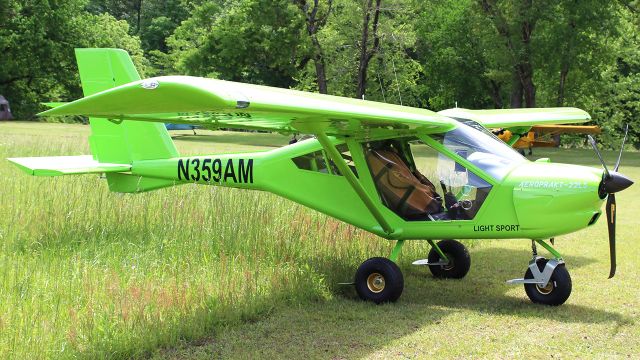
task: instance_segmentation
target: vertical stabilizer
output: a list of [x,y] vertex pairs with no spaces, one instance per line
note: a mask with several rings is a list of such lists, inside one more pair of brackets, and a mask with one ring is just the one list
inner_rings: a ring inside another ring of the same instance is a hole
[[[163,123],[111,120],[100,118],[90,118],[91,134],[89,141],[92,154],[95,160],[102,163],[132,164],[136,161],[171,158],[178,156],[178,152]],[[126,51],[118,49],[76,49],[76,55],[84,96],[88,96],[115,87],[141,79],[130,57]],[[124,174],[106,174],[111,191],[128,192],[143,191],[174,184],[170,182],[140,178],[136,176]]]

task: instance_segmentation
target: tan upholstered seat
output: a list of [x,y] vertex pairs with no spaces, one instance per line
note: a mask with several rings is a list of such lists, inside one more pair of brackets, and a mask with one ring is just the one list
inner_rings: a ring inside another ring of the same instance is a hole
[[435,214],[443,211],[442,200],[435,190],[435,186],[421,174],[417,173],[420,179],[415,175],[400,156],[392,150],[368,150],[367,155],[367,161],[370,167],[377,189],[386,205],[400,216],[408,220],[421,219],[428,219],[428,214]]

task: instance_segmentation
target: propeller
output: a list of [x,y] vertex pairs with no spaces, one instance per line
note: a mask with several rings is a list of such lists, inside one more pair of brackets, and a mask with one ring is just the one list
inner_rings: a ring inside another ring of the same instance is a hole
[[614,168],[611,173],[606,165],[593,137],[588,135],[589,141],[600,161],[604,169],[604,175],[599,188],[599,195],[603,198],[608,195],[606,206],[607,225],[608,229],[610,254],[610,271],[609,278],[614,277],[616,270],[616,242],[615,235],[616,213],[616,204],[615,193],[631,186],[633,182],[625,176],[617,172],[619,167],[624,147],[628,134],[628,123],[625,128],[625,133],[618,157]]

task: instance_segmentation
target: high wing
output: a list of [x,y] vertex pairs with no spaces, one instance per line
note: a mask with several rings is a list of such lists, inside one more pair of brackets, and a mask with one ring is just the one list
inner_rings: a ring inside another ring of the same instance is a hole
[[438,112],[439,114],[453,118],[472,120],[477,122],[488,128],[494,128],[531,127],[535,125],[567,124],[572,123],[582,123],[590,120],[591,118],[589,114],[581,109],[569,107],[563,107],[559,108],[532,108],[510,109],[482,110],[471,110],[460,108],[449,109]]
[[207,128],[233,128],[263,130],[287,133],[313,133],[322,132],[332,136],[365,138],[381,136],[398,136],[418,133],[433,133],[446,131],[455,127],[453,120],[429,110],[278,88],[187,76],[166,76],[131,82],[51,109],[38,114],[44,116],[80,115],[109,119],[113,121],[132,120],[197,125]]

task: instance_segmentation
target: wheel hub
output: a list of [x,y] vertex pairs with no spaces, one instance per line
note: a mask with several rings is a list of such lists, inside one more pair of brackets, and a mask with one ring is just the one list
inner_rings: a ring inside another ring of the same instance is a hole
[[374,293],[379,293],[383,291],[385,287],[385,280],[384,276],[379,273],[375,272],[369,275],[367,279],[367,285],[368,289]]
[[554,287],[554,283],[551,281],[549,281],[546,286],[543,287],[539,285],[536,285],[536,290],[540,293],[544,295],[548,295],[549,294],[553,291]]
[[[454,266],[454,261],[452,256],[450,254],[446,253],[445,254],[448,259],[448,263],[445,265],[441,265],[441,268],[446,271],[449,271],[453,269],[455,265]],[[443,261],[443,259],[439,259],[442,261]]]

